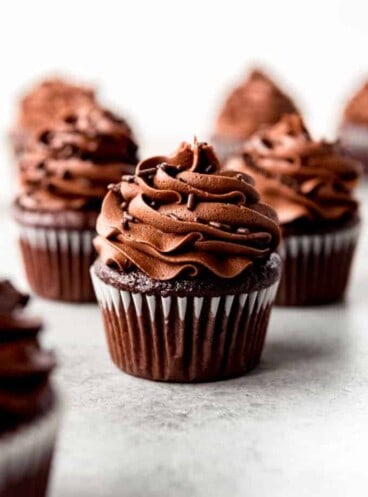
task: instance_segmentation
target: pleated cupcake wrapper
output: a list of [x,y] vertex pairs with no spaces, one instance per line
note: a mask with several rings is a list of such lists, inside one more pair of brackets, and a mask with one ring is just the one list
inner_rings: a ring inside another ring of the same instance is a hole
[[280,250],[280,255],[283,260],[283,272],[278,293],[276,299],[276,305],[317,305],[337,301],[343,298],[347,285],[353,258],[360,230],[359,223],[355,226],[338,232],[324,234],[300,236],[293,236],[285,238]]
[[91,273],[96,295],[102,310],[108,344],[112,359],[116,365],[129,374],[156,380],[185,382],[194,381],[207,381],[226,378],[240,375],[256,366],[260,359],[270,314],[270,310],[276,294],[278,282],[257,292],[245,294],[211,297],[182,297],[170,296],[164,297],[123,291],[104,283],[97,275],[92,267]]
[[89,269],[95,257],[95,253],[92,242],[96,232],[92,230],[73,230],[33,227],[20,225],[20,243],[26,272],[29,283],[34,292],[42,297],[65,301],[84,302],[95,301],[92,285],[89,273]]
[[342,142],[342,146],[350,147],[356,150],[367,151],[368,145],[368,130],[367,126],[357,125],[350,125],[343,126],[343,132],[341,138]]
[[0,497],[42,497],[46,495],[53,453],[57,435],[60,417],[60,407],[58,402],[50,411],[38,419],[8,434],[0,436]]

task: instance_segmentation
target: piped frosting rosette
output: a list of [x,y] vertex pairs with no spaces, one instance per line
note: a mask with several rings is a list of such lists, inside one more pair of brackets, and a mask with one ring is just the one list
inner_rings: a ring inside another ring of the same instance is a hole
[[184,142],[173,157],[159,156],[140,162],[135,176],[124,176],[121,183],[112,186],[103,203],[97,226],[98,236],[95,243],[102,260],[109,266],[122,270],[136,267],[153,279],[166,280],[178,277],[195,278],[207,272],[223,278],[232,278],[243,272],[253,261],[266,259],[278,245],[280,237],[277,219],[273,210],[261,202],[249,176],[230,171],[220,172],[219,164],[211,147],[204,143],[195,143],[193,147]]

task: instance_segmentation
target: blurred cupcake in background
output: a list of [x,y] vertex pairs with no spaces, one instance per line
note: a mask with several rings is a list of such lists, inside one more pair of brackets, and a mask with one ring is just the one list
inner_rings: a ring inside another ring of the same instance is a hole
[[14,153],[17,158],[21,157],[24,153],[30,150],[32,151],[41,134],[49,129],[52,122],[54,127],[56,124],[63,125],[69,114],[73,114],[75,108],[80,106],[93,104],[95,97],[95,93],[93,89],[88,87],[79,86],[70,82],[55,78],[44,81],[39,84],[29,93],[24,96],[19,103],[17,119],[11,132],[11,141]]
[[303,305],[324,304],[340,300],[344,297],[358,236],[360,223],[358,203],[354,197],[354,190],[358,182],[360,170],[359,164],[348,156],[344,155],[337,144],[313,140],[298,115],[286,115],[277,124],[254,134],[245,146],[242,154],[229,160],[224,168],[234,169],[253,176],[262,200],[276,210],[280,221],[284,242],[282,248],[282,254],[284,261],[283,273],[276,302],[281,305]]
[[122,175],[134,173],[137,157],[137,147],[130,129],[126,122],[101,106],[95,97],[93,91],[58,80],[44,82],[23,99],[18,125],[19,132],[13,132],[14,149],[19,159],[20,190],[15,201],[14,214],[20,228],[20,243],[29,284],[35,293],[46,298],[75,302],[87,302],[95,299],[89,276],[89,268],[95,257],[92,241],[95,234],[95,227],[102,200],[109,184],[118,182]]
[[106,195],[98,222],[96,244],[99,257],[91,270],[97,296],[101,306],[110,353],[115,364],[125,372],[153,380],[186,382],[218,380],[243,374],[256,366],[260,359],[272,305],[280,276],[280,259],[275,251],[280,241],[280,232],[275,212],[260,202],[252,181],[248,176],[233,172],[220,172],[218,160],[209,144],[195,142],[193,146],[183,143],[173,156],[152,157],[141,162],[134,176],[127,177]]
[[341,144],[348,153],[362,163],[365,174],[368,174],[368,81],[360,89],[351,99],[347,104],[344,110],[338,134],[341,141]]
[[264,73],[259,70],[253,70],[243,82],[232,91],[224,103],[215,123],[212,140],[221,162],[240,149],[244,141],[263,126],[276,123],[284,114],[297,112],[296,106],[290,98],[278,88],[276,84]]
[[59,421],[59,404],[50,382],[50,375],[55,366],[55,359],[53,354],[41,348],[38,339],[41,324],[40,320],[23,315],[29,297],[18,292],[8,281],[2,280],[0,284],[0,493],[1,497],[44,497],[46,494]]

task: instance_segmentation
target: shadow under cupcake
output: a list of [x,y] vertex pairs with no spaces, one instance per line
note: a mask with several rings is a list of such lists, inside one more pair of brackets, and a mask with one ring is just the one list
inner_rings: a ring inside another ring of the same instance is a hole
[[280,251],[284,262],[282,276],[276,302],[280,305],[320,305],[338,301],[344,299],[359,233],[360,223],[358,203],[352,194],[359,180],[360,168],[358,163],[343,153],[337,144],[313,140],[298,115],[286,115],[277,124],[254,134],[244,146],[242,154],[228,161],[224,168],[234,169],[244,173],[253,175],[262,200],[274,208],[279,216],[283,237],[283,241]]
[[185,382],[218,380],[240,375],[254,368],[260,360],[272,305],[280,276],[280,260],[275,251],[281,237],[274,211],[261,203],[249,177],[235,172],[219,173],[219,163],[211,147],[204,143],[195,143],[193,147],[184,143],[173,156],[154,157],[140,162],[134,176],[126,177],[107,194],[98,220],[96,246],[99,258],[90,270],[103,316],[108,345],[112,359],[117,366],[129,374],[155,380]]
[[89,275],[89,268],[96,256],[92,241],[95,235],[95,227],[102,200],[110,183],[119,181],[122,175],[134,172],[137,156],[137,148],[130,129],[124,121],[100,106],[91,90],[81,88],[62,81],[57,80],[41,84],[24,100],[18,124],[18,133],[13,132],[14,148],[19,160],[20,190],[14,205],[14,215],[20,229],[20,243],[27,277],[33,291],[44,298],[74,302],[89,302],[95,299]]

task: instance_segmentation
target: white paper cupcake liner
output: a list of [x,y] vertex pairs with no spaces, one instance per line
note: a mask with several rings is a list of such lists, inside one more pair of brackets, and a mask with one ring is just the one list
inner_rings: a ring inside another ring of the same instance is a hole
[[151,295],[121,291],[111,285],[106,284],[97,276],[93,267],[91,273],[96,295],[102,311],[110,353],[115,364],[123,370],[131,374],[151,379],[167,381],[208,381],[240,375],[256,366],[261,356],[271,308],[277,290],[278,282],[259,291],[234,295],[211,297],[184,297]]
[[52,458],[60,420],[60,408],[59,403],[55,401],[55,406],[51,408],[49,412],[37,419],[7,434],[0,436],[0,497],[22,496],[27,497],[42,497],[46,494]]
[[366,125],[362,125],[351,123],[344,123],[339,130],[339,137],[341,142],[341,146],[349,156],[353,158],[361,164],[363,172],[366,176],[368,173],[368,128]]
[[341,136],[342,145],[344,146],[351,147],[358,150],[363,150],[367,151],[368,147],[368,130],[367,126],[360,125],[354,124],[348,124],[343,126]]
[[89,273],[89,268],[95,257],[95,251],[93,247],[94,230],[73,230],[33,227],[20,225],[20,243],[27,277],[32,290],[37,294],[43,297],[58,300],[76,302],[89,302],[95,300]]
[[347,285],[354,253],[360,230],[360,226],[358,222],[356,225],[347,229],[332,233],[285,237],[279,251],[283,262],[283,272],[278,293],[276,299],[276,304],[283,305],[315,305],[341,300],[344,296]]

